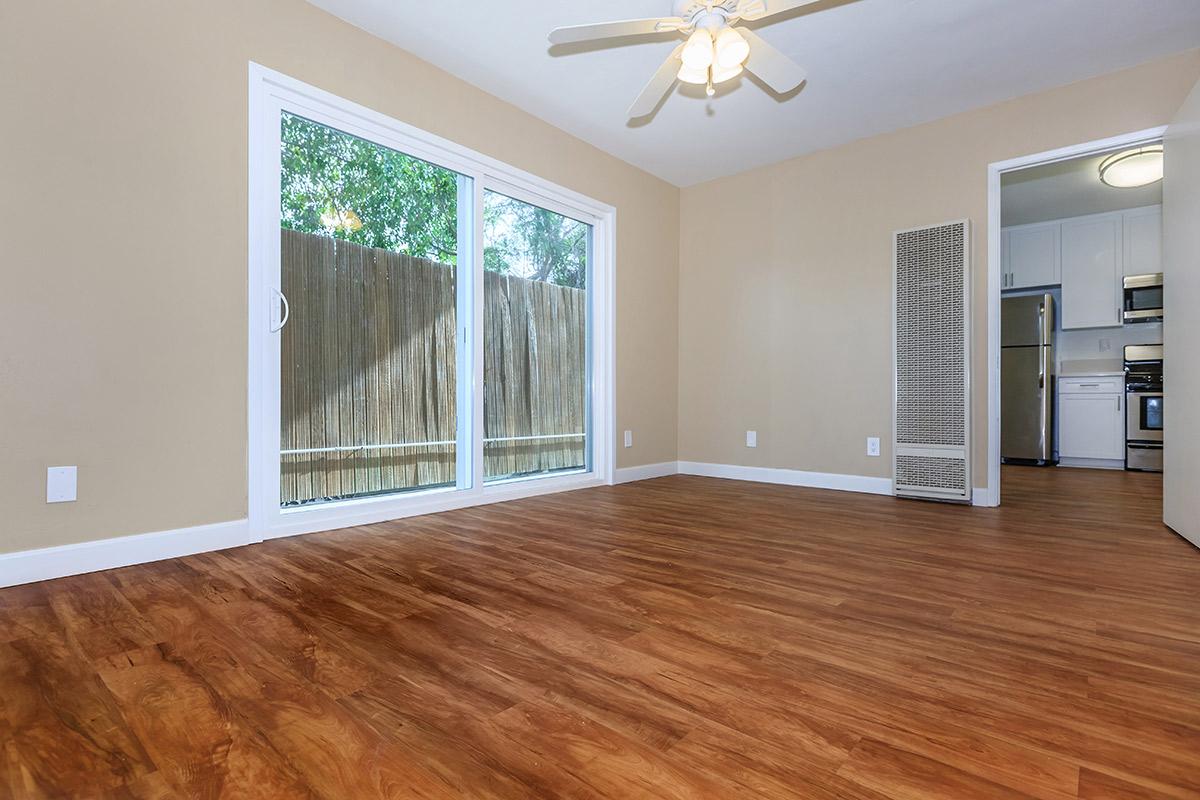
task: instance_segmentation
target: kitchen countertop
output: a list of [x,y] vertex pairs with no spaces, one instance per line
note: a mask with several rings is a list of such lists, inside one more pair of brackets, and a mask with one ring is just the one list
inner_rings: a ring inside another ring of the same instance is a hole
[[1059,366],[1058,377],[1072,378],[1077,377],[1111,377],[1124,375],[1124,362],[1120,359],[1083,359],[1063,361]]

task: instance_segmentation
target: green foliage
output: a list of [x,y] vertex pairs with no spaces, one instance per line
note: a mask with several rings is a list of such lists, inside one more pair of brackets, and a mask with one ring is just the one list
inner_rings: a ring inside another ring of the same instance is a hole
[[[457,173],[285,112],[282,119],[281,219],[284,228],[327,236],[453,265],[457,263],[458,181]],[[484,206],[485,236],[484,269],[579,288],[586,286],[589,226],[562,215],[487,191]]]
[[313,122],[285,113],[282,122],[282,226],[293,230],[329,235],[365,246],[380,248],[450,264],[457,263],[457,174],[453,172]]
[[484,261],[487,270],[578,288],[586,287],[589,226],[556,213],[488,191],[485,195],[485,238]]

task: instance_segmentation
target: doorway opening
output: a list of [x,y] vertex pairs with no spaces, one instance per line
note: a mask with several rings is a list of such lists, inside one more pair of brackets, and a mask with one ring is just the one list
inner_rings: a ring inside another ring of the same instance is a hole
[[1162,281],[1161,250],[1163,129],[1158,128],[993,164],[989,168],[988,485],[984,505],[1000,505],[1002,480],[1019,477],[1021,491],[1052,491],[1057,478],[1079,479],[1078,470],[1136,472],[1161,471],[1162,437]]

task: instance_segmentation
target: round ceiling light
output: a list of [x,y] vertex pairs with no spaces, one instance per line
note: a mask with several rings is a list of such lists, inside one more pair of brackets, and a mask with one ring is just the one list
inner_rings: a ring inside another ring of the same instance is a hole
[[1104,159],[1099,166],[1100,179],[1104,184],[1117,188],[1133,188],[1145,186],[1163,179],[1163,145],[1152,145],[1119,152]]

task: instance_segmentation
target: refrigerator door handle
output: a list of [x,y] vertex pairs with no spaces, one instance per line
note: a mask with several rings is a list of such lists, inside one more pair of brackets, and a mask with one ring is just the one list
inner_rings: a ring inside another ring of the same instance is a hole
[[1052,434],[1048,427],[1051,412],[1049,408],[1051,395],[1047,386],[1049,347],[1039,347],[1040,356],[1039,361],[1039,399],[1040,443],[1042,451],[1042,460],[1049,461],[1053,458],[1052,447],[1053,449]]

